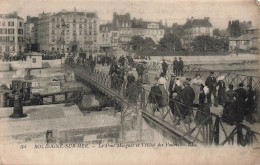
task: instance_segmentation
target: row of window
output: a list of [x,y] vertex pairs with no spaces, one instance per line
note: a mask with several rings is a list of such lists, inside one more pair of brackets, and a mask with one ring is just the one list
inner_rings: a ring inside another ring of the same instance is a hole
[[[0,34],[14,34],[15,32],[15,30],[13,29],[0,29]],[[18,29],[17,33],[18,31],[18,34],[23,34],[23,29]]]
[[[15,37],[13,36],[0,36],[0,42],[14,42],[15,41]],[[18,37],[18,42],[23,42],[23,37]]]
[[[14,21],[11,21],[7,22],[0,22],[0,27],[1,25],[4,26],[8,25],[10,27],[14,26]],[[22,27],[23,26],[23,22],[19,22],[19,27]]]
[[[0,53],[5,52],[8,52],[15,51],[15,46],[0,46]],[[5,48],[5,51],[4,50]]]
[[[87,19],[81,19],[83,18],[75,19],[75,18],[70,20],[70,19],[56,18],[57,19],[53,18],[52,17],[52,22],[67,22],[72,21],[73,23],[80,22],[86,22],[84,23],[89,22],[93,22]],[[92,21],[95,23],[97,23],[97,20],[95,19]]]

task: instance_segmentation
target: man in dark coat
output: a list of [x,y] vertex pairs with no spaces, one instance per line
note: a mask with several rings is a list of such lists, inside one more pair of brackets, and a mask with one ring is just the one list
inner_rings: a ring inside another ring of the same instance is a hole
[[158,111],[158,105],[161,101],[162,93],[161,89],[158,86],[158,79],[157,76],[154,80],[153,85],[150,90],[150,92],[148,96],[148,103],[152,104],[152,108],[153,112]]
[[115,62],[113,62],[110,67],[109,74],[111,78],[111,87],[112,89],[116,89],[117,80],[116,80],[118,69],[117,63]]
[[193,106],[193,102],[195,98],[195,94],[194,90],[190,87],[190,85],[189,81],[185,80],[183,83],[184,87],[182,91],[182,95],[181,97],[182,103],[186,105],[187,106],[183,106],[183,116],[185,116],[186,122],[189,123],[190,121],[190,115],[192,114],[192,110],[191,107]]
[[173,62],[173,73],[177,76],[179,76],[178,69],[178,64],[177,57],[173,58],[175,59]]
[[255,122],[253,120],[253,116],[252,116],[254,112],[256,106],[255,105],[255,92],[256,91],[252,90],[252,86],[251,85],[247,85],[247,94],[246,109],[247,109],[246,112],[246,120],[250,122],[251,123]]
[[181,57],[179,57],[179,61],[177,66],[179,67],[177,67],[179,76],[183,76],[183,71],[184,65],[183,61]]
[[218,106],[217,101],[216,91],[217,81],[215,77],[214,76],[214,72],[210,72],[210,74],[207,78],[205,84],[209,89],[209,100],[210,98],[209,102],[212,104],[211,97],[212,93],[214,97],[214,106],[216,107]]
[[130,72],[129,70],[127,78],[127,83],[126,87],[128,87],[135,82],[135,78],[131,70]]
[[137,67],[136,65],[136,70],[138,75],[138,79],[141,79],[142,81],[143,70],[144,72],[144,67],[142,63],[138,63]]
[[165,61],[164,59],[162,65],[163,73],[166,74],[168,67],[168,65]]
[[236,89],[236,92],[238,95],[236,102],[236,113],[234,114],[235,116],[235,122],[240,123],[243,121],[245,113],[246,102],[245,99],[247,98],[247,94],[245,89],[243,87],[243,83],[241,83],[240,82],[239,87],[240,88]]
[[117,83],[117,88],[120,92],[122,90],[122,86],[124,82],[124,68],[125,67],[121,66],[119,67],[118,67],[116,79]]

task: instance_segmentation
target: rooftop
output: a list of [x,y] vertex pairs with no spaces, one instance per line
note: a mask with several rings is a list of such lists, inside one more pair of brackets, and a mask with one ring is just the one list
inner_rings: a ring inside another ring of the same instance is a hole
[[16,14],[18,13],[13,12],[15,13],[4,14],[0,14],[0,18],[6,18],[13,19],[11,18],[16,19],[22,19],[23,20],[23,18],[21,18],[21,17]]
[[33,17],[27,16],[27,21],[24,23],[33,23],[38,21],[40,19],[37,17]]
[[196,19],[190,18],[192,19],[187,19],[186,23],[184,24],[184,28],[199,27],[212,27],[212,23],[211,25],[209,17],[205,17],[204,19]]
[[160,29],[161,27],[162,29],[162,24],[160,22],[156,22],[144,21],[141,19],[136,19],[134,18],[131,20],[132,24],[132,28],[141,28],[146,29],[148,24],[155,23],[153,24],[158,24]]
[[[103,28],[108,28],[108,31],[112,30],[112,24],[110,23],[106,23],[108,24],[101,24],[100,27],[100,32],[104,31],[103,30]],[[106,30],[105,29],[105,31],[106,31]]]
[[239,41],[248,41],[254,38],[255,38],[259,37],[254,34],[245,34],[241,36],[236,38],[231,38],[228,40]]
[[68,15],[72,15],[85,16],[93,18],[98,16],[97,15],[95,12],[85,12],[71,11],[61,11],[55,14],[52,15],[55,16]]

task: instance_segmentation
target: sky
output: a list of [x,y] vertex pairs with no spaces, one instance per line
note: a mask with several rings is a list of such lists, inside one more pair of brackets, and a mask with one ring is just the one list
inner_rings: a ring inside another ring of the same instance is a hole
[[131,14],[131,18],[141,18],[148,21],[158,21],[161,19],[164,23],[166,19],[168,25],[172,25],[172,23],[184,24],[187,18],[192,18],[190,17],[199,18],[210,17],[210,20],[213,25],[213,27],[223,29],[227,28],[228,22],[230,20],[238,19],[241,21],[247,21],[251,20],[253,22],[253,26],[258,26],[259,14],[259,6],[257,6],[255,0],[183,0],[113,0],[39,0],[0,0],[0,13],[5,14],[10,12],[17,11],[19,16],[25,19],[27,15],[36,16],[40,13],[45,12],[53,12],[57,13],[63,9],[73,11],[75,7],[77,11],[96,11],[102,23],[108,22],[112,20],[113,11],[122,14],[128,12]]

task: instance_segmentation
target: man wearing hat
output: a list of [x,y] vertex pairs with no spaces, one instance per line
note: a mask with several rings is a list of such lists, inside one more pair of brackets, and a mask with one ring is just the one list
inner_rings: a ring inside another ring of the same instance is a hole
[[238,89],[235,90],[238,95],[236,102],[237,106],[236,109],[236,113],[234,114],[235,116],[235,122],[237,123],[241,123],[243,121],[245,113],[246,101],[245,101],[247,97],[247,95],[246,91],[243,87],[244,85],[243,83],[239,83]]
[[168,67],[168,65],[165,61],[165,59],[163,59],[162,67],[164,75],[165,74],[166,74]]
[[211,97],[212,93],[214,97],[214,106],[216,107],[218,106],[217,101],[216,91],[217,81],[215,77],[214,76],[214,72],[210,72],[210,74],[207,78],[205,84],[209,89],[209,100],[210,98],[209,102],[212,104]]
[[184,65],[183,61],[181,57],[179,57],[178,68],[177,66],[179,76],[183,76],[183,71]]
[[178,70],[178,64],[177,57],[175,57],[173,63],[173,72],[177,77],[179,75]]
[[182,97],[181,95],[182,103],[186,105],[184,106],[183,107],[183,116],[185,117],[186,121],[186,123],[190,123],[191,118],[190,117],[190,116],[192,112],[192,108],[194,99],[195,99],[195,95],[194,91],[190,86],[190,82],[187,80],[186,79],[183,83],[184,87],[182,91]]

